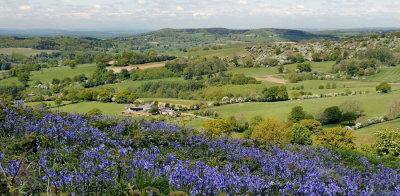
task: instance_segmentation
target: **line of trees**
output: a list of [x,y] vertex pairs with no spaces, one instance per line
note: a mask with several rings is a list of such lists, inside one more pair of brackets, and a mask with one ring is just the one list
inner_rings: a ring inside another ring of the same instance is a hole
[[227,70],[228,64],[220,59],[220,58],[214,56],[214,57],[209,58],[203,57],[192,57],[175,59],[175,60],[167,62],[165,66],[166,68],[174,73],[181,75],[186,79],[192,79],[196,76],[200,76],[212,74],[222,72]]
[[159,62],[163,61],[172,60],[176,58],[175,56],[163,54],[159,54],[159,53],[153,50],[151,50],[145,53],[137,53],[128,51],[121,54],[115,54],[113,58],[114,62],[114,66],[126,66],[131,64],[131,65],[148,63],[155,62]]

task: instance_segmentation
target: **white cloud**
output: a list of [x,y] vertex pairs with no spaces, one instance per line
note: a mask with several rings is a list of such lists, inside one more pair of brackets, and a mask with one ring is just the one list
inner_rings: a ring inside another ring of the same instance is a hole
[[113,27],[126,28],[128,23],[131,28],[195,27],[202,27],[207,26],[241,28],[275,27],[280,28],[309,27],[322,28],[327,26],[332,28],[344,26],[359,27],[364,24],[368,26],[394,26],[400,23],[400,0],[274,0],[143,0],[119,0],[115,1],[103,0],[0,0],[0,14],[2,26],[23,28],[47,26],[57,28],[57,25],[64,28],[89,25],[88,28],[107,27]]
[[20,7],[19,5],[19,10],[26,11],[30,10],[33,8],[31,6],[27,5],[21,5]]
[[215,12],[213,11],[207,10],[209,11],[197,11],[193,12],[193,13],[192,15],[196,17],[200,17],[205,19],[206,18],[211,17],[209,16],[215,15]]
[[240,0],[239,3],[239,4],[243,5],[247,5],[248,3],[248,2],[244,0]]

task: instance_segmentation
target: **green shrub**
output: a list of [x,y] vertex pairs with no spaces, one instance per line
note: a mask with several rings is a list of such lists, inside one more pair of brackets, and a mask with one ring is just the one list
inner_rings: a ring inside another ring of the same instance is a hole
[[102,115],[102,111],[98,108],[94,108],[90,110],[87,112],[87,114],[97,116],[98,115]]
[[311,64],[309,63],[300,63],[298,64],[297,65],[297,69],[301,72],[310,72],[312,71],[311,66]]
[[291,142],[292,144],[305,145],[311,145],[312,143],[311,135],[309,129],[306,128],[306,127],[296,123],[296,124],[293,125],[290,131],[291,133]]
[[353,131],[349,130],[344,129],[346,128],[340,127],[336,127],[328,129],[327,129],[322,132],[317,138],[315,142],[317,144],[315,145],[324,146],[330,146],[334,147],[343,148],[355,149],[356,147],[355,143],[354,142],[355,136],[353,135]]
[[276,120],[274,119],[268,118],[255,127],[252,133],[251,138],[253,138],[256,140],[270,144],[285,144],[290,142],[291,136],[290,132],[283,121]]
[[400,156],[400,131],[399,129],[395,129],[389,130],[390,129],[386,129],[381,131],[380,131],[375,134],[377,138],[375,145],[376,150],[379,155],[390,155],[396,157]]
[[300,125],[304,126],[305,127],[312,133],[310,134],[318,134],[323,131],[322,126],[322,125],[319,121],[312,119],[305,119],[300,121]]
[[387,93],[391,91],[391,86],[386,82],[382,82],[376,87],[376,91],[379,92],[383,93]]
[[206,132],[207,133],[211,135],[217,136],[226,135],[230,135],[234,128],[230,121],[226,119],[217,119],[213,120],[208,120],[205,122],[204,122],[203,126]]
[[304,111],[302,106],[295,106],[295,108],[294,106],[288,116],[288,119],[287,120],[292,122],[297,123],[304,119],[305,119],[305,117],[306,113]]

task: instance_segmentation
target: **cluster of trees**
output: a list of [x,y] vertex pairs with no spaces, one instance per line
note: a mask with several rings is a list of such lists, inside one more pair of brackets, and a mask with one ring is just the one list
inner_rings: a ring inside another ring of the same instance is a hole
[[[256,84],[260,84],[261,82],[256,80],[254,77],[247,77],[243,74],[236,74],[232,75],[231,73],[225,74],[225,72],[220,72],[222,73],[209,75],[209,77],[205,82],[205,84],[212,86],[215,85],[225,85],[230,84],[237,85]],[[197,77],[196,80],[204,79],[202,77]]]
[[340,63],[333,66],[333,72],[336,73],[340,72],[345,73],[349,76],[347,77],[356,76],[362,76],[366,75],[366,76],[375,74],[377,71],[377,65],[378,63],[376,59],[347,59],[349,60],[344,60],[340,62]]
[[176,58],[175,56],[160,54],[153,50],[151,50],[145,53],[138,53],[127,51],[129,52],[124,52],[121,54],[115,54],[113,58],[115,67],[116,66],[126,66],[130,64],[141,64],[153,62],[159,62],[168,60],[172,60]]
[[252,84],[261,84],[261,82],[256,80],[254,77],[247,77],[243,74],[236,74],[231,77],[231,83],[235,85],[239,85]]
[[62,36],[63,37],[35,37],[29,38],[7,37],[0,37],[0,48],[30,48],[42,50],[53,50],[74,51],[86,51],[90,50],[95,51],[104,51],[115,46],[111,41],[106,40],[102,40],[91,38],[78,38]]
[[203,82],[194,80],[188,80],[186,81],[170,81],[148,82],[144,83],[136,89],[136,93],[141,97],[149,97],[170,98],[193,99],[195,98],[194,96],[194,92],[204,87],[204,86]]
[[395,66],[397,62],[393,53],[390,49],[383,47],[378,47],[376,48],[370,48],[360,54],[360,58],[366,58],[372,60],[376,60],[388,66]]
[[[213,120],[209,120],[204,123],[203,126],[207,134],[217,137],[231,134],[234,132],[244,132],[244,134],[247,138],[251,138],[263,143],[277,145],[295,144],[300,145],[310,145],[314,144],[321,146],[353,149],[357,148],[354,142],[355,137],[351,131],[341,127],[336,127],[329,129],[323,130],[320,122],[313,119],[304,119],[307,115],[300,106],[293,108],[293,109],[286,122],[270,118],[264,119],[261,115],[256,115],[252,117],[246,122],[241,121],[232,116],[227,118],[221,118]],[[300,116],[295,113],[303,113]]]
[[303,55],[299,53],[290,53],[289,55],[288,53],[287,61],[288,59],[290,63],[303,63],[305,60]]
[[185,79],[191,79],[195,77],[196,76],[200,76],[212,74],[222,72],[227,70],[228,64],[220,59],[220,58],[214,56],[214,57],[209,58],[203,57],[197,57],[179,58],[172,61],[167,62],[165,66],[166,68],[174,73],[184,76]]
[[238,56],[235,56],[231,61],[235,67],[246,67],[248,68],[266,66],[276,66],[279,64],[279,60],[274,58],[265,58],[261,60],[257,61],[256,62],[252,56],[247,56],[243,58],[240,60]]
[[[146,80],[158,79],[172,77],[179,77],[180,75],[173,72],[164,67],[157,67],[159,68],[145,69],[133,69],[130,71],[126,73],[129,74],[131,80],[135,81]],[[126,68],[121,70],[125,70],[124,73],[126,70]]]
[[326,51],[322,52],[314,52],[312,55],[312,61],[318,62],[323,61],[340,61],[343,59],[344,59],[348,58],[349,54],[349,52],[347,51],[343,51],[343,52],[339,49],[337,48],[331,52]]
[[0,54],[0,70],[7,70],[11,69],[11,63],[8,57],[8,55]]
[[301,72],[299,73],[293,73],[289,75],[289,81],[292,83],[296,83],[300,81],[307,80],[319,79],[318,78],[315,74],[314,76],[313,73],[309,72]]
[[312,71],[311,64],[312,63],[298,63],[297,66],[297,70],[300,72],[310,72]]
[[362,106],[360,101],[356,99],[351,99],[353,100],[348,100],[344,102],[338,106],[333,106],[326,108],[323,112],[316,115],[316,119],[322,123],[323,124],[333,124],[342,122],[346,122],[349,124],[353,123],[359,117],[363,115],[363,111]]
[[128,73],[126,69],[122,70],[120,73],[116,73],[115,74],[113,70],[107,70],[105,65],[99,64],[98,63],[96,70],[87,78],[87,82],[86,80],[81,83],[85,88],[93,87],[102,85],[107,84],[113,84],[122,80],[125,80],[130,78],[130,74]]
[[289,100],[288,92],[286,86],[284,85],[280,86],[272,86],[268,88],[265,88],[262,93],[263,93],[263,96],[260,97],[259,101],[266,102],[272,102]]
[[67,100],[75,103],[81,101],[97,101],[106,102],[129,103],[134,103],[139,97],[137,94],[130,90],[126,89],[118,92],[113,88],[108,87],[104,87],[96,89],[91,88],[87,89],[82,89],[81,87],[73,86],[69,86],[62,89],[58,95],[55,95],[55,101],[59,101],[57,105],[61,104],[63,100]]
[[[47,53],[43,52],[39,54],[28,57],[24,55],[14,53],[11,55],[0,55],[0,65],[3,70],[8,70],[5,75],[8,77],[18,77],[23,73],[22,75],[29,75],[29,72],[34,71],[38,71],[42,69],[42,68],[55,67],[60,64],[63,66],[69,66],[72,68],[76,67],[77,64],[93,63],[95,58],[100,54],[97,52],[59,52]],[[27,80],[20,80],[23,84],[27,84]],[[24,73],[27,72],[28,74]]]
[[24,93],[25,87],[23,86],[18,86],[14,84],[10,85],[1,85],[0,88],[0,95],[4,95],[11,96],[12,99],[17,100],[22,98]]

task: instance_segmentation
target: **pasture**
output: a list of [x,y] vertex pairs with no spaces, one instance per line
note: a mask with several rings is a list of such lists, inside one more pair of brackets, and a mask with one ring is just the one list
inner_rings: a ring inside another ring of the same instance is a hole
[[[27,84],[32,85],[36,80],[40,80],[42,82],[50,82],[53,78],[57,78],[61,79],[65,77],[72,77],[80,74],[84,74],[87,76],[94,72],[96,68],[95,64],[84,64],[80,65],[77,65],[76,68],[72,69],[71,68],[66,66],[47,68],[42,69],[39,71],[32,71],[31,73],[30,80]],[[6,79],[0,80],[0,84],[2,85],[6,85],[14,83],[16,84],[20,84],[20,83],[17,78],[18,77],[12,77]]]
[[[63,101],[62,105],[58,108],[54,102],[55,101],[47,101],[43,103],[49,104],[51,105],[51,109],[54,110],[60,110],[64,112],[73,113],[85,113],[89,111],[94,108],[97,108],[101,110],[103,115],[116,116],[114,115],[121,116],[121,111],[125,110],[126,105],[128,104],[107,103],[97,102],[84,102],[72,103],[69,101]],[[26,103],[26,105],[36,106],[41,104],[43,102],[33,102],[29,103]]]
[[[276,67],[271,67],[265,68],[267,67],[253,68],[234,68],[228,71],[228,73],[237,74],[245,74],[243,75],[259,78],[267,77],[268,75],[272,75],[279,74],[278,70],[278,66],[274,66]],[[328,61],[324,62],[309,62],[311,63],[312,71],[322,72],[326,72],[331,70],[332,65],[336,62],[332,61]],[[284,65],[284,68],[290,71],[287,73],[294,72],[297,66],[297,63],[293,64]]]
[[231,44],[233,45],[229,45],[221,46],[224,48],[216,50],[212,50],[211,48],[208,50],[204,50],[203,47],[192,48],[193,51],[190,51],[190,48],[188,52],[176,52],[170,53],[179,57],[188,56],[204,56],[209,57],[213,56],[222,57],[229,57],[231,58],[235,56],[248,55],[250,53],[246,51],[244,46],[240,44],[239,45],[235,44]]
[[[106,86],[116,88],[116,90],[130,89],[137,88],[144,83],[149,82],[167,81],[180,81],[185,80],[181,77],[172,77],[170,78],[166,78],[150,80],[144,80],[138,81],[126,80],[119,83],[113,84],[108,84],[104,86]],[[101,86],[97,86],[99,87],[94,87],[97,88],[101,88]]]
[[108,70],[112,70],[117,73],[121,72],[122,69],[127,69],[129,71],[133,69],[147,69],[159,67],[164,67],[166,62],[166,61],[164,62],[155,62],[143,64],[136,65],[132,65],[121,67],[113,66],[107,67]]
[[19,54],[26,55],[24,56],[29,56],[39,54],[43,52],[48,53],[56,52],[59,50],[38,50],[30,48],[0,48],[0,54],[10,55],[14,53]]
[[[371,117],[384,115],[387,110],[388,105],[395,100],[400,99],[400,92],[397,91],[389,94],[379,94],[375,92],[368,94],[362,95],[346,96],[323,98],[284,101],[280,102],[253,102],[234,104],[226,105],[212,108],[222,117],[227,117],[233,115],[239,118],[244,118],[249,119],[251,116],[259,114],[265,117],[275,118],[277,119],[286,120],[289,113],[294,106],[302,106],[306,112],[310,113],[315,116],[317,113],[321,112],[326,108],[332,106],[337,106],[349,99],[356,99],[360,100],[363,106],[364,112],[367,117]],[[379,104],[377,104],[377,100],[379,100]]]
[[367,81],[386,82],[393,83],[400,83],[400,67],[383,67],[380,72],[374,75],[367,77]]

